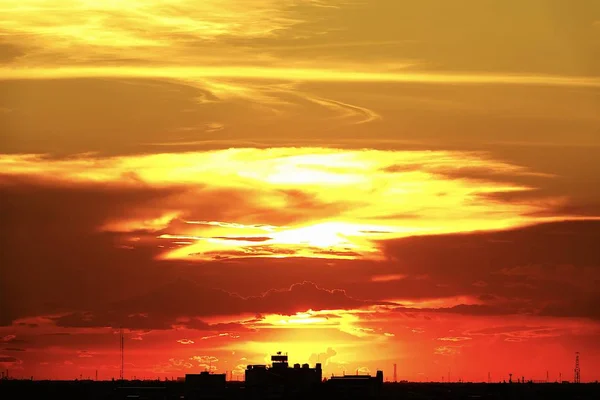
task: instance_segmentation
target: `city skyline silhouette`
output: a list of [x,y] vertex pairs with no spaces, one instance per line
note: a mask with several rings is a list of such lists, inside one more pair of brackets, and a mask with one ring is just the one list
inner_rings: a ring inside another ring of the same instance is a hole
[[[130,396],[133,382],[148,388],[160,381],[156,395],[185,396],[187,375],[199,384],[239,394],[257,382],[287,393],[378,393],[397,390],[433,397],[446,393],[486,397],[496,390],[504,396],[586,395],[600,378],[600,57],[600,3],[596,0],[561,1],[557,0],[134,0],[106,1],[64,0],[0,0],[0,377],[5,388],[71,388]],[[289,355],[286,369],[271,363],[278,350]]]

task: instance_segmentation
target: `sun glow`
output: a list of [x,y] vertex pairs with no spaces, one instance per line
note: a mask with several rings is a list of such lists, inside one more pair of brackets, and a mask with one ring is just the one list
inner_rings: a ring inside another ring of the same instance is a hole
[[[310,332],[314,329],[327,330],[333,330],[347,334],[358,338],[370,335],[380,335],[372,329],[362,326],[362,322],[361,315],[369,314],[371,321],[373,319],[375,308],[371,310],[367,309],[345,310],[318,310],[320,311],[309,310],[291,315],[283,315],[273,314],[265,315],[259,323],[253,324],[253,327],[261,329],[291,329],[295,330],[305,328]],[[382,331],[381,336],[387,336]]]
[[[246,257],[309,257],[343,259],[382,257],[377,241],[414,235],[508,228],[541,220],[530,216],[536,212],[560,203],[560,199],[551,199],[545,203],[500,203],[492,196],[499,193],[531,190],[528,186],[495,179],[496,175],[509,173],[516,177],[534,174],[521,167],[489,159],[483,154],[459,152],[349,150],[318,148],[275,148],[265,149],[245,148],[215,151],[175,154],[160,154],[104,158],[77,157],[68,159],[48,159],[38,155],[4,155],[0,157],[0,167],[20,176],[42,176],[59,184],[74,183],[120,187],[138,190],[146,185],[171,193],[148,209],[134,210],[122,217],[105,222],[101,229],[128,233],[142,230],[156,233],[155,237],[166,250],[160,257],[166,259],[192,259],[203,260]],[[469,171],[477,172],[475,179],[469,175]]]

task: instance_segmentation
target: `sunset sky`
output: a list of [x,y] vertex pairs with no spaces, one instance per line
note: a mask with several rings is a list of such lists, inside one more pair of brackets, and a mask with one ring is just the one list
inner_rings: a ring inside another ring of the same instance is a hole
[[291,362],[322,362],[325,375],[383,370],[390,379],[396,362],[399,379],[488,381],[508,379],[509,372],[530,379],[573,380],[575,352],[581,352],[581,381],[600,380],[600,1],[591,0],[0,0],[0,369],[18,377],[69,379],[98,375],[101,380],[120,376],[119,327],[125,331],[125,377],[175,377],[210,369],[242,378],[246,364],[266,364],[271,353],[288,351]]

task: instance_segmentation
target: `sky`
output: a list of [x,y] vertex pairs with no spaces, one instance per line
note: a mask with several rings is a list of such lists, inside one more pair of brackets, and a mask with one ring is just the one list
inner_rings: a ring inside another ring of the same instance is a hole
[[288,352],[291,362],[322,362],[325,375],[383,370],[389,380],[397,363],[397,379],[488,381],[507,380],[509,373],[529,379],[572,380],[576,352],[580,352],[582,381],[600,380],[600,93],[600,2],[593,0],[243,0],[19,0],[0,0],[0,368],[13,376],[40,379],[111,378],[120,376],[119,329],[125,336],[125,377],[168,378],[209,370],[242,379],[247,364],[265,364],[276,351]]

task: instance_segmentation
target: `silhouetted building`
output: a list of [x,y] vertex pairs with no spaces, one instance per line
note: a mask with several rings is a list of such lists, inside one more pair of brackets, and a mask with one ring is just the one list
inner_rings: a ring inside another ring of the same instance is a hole
[[225,396],[226,384],[226,374],[212,374],[208,372],[202,372],[199,374],[186,374],[185,379],[185,399],[213,399],[222,398]]
[[355,375],[333,376],[324,383],[325,390],[329,397],[336,398],[365,398],[379,396],[383,383],[383,371],[377,371],[376,376],[366,375]]
[[322,371],[321,364],[317,363],[315,368],[310,368],[308,364],[296,364],[290,369],[288,362],[288,356],[279,352],[271,357],[272,366],[262,365],[248,365],[245,374],[245,382],[246,390],[251,394],[265,394],[273,396],[282,396],[297,393],[307,393],[317,388],[322,380]]

